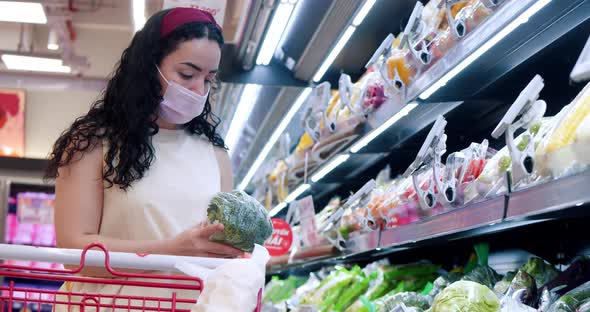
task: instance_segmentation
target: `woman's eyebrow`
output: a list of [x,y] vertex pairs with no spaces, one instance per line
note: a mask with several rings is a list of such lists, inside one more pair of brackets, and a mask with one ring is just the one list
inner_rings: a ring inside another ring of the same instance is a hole
[[[200,67],[192,63],[188,62],[184,62],[180,64],[186,65],[193,68],[194,69],[198,71],[204,71]],[[216,73],[219,71],[216,69],[209,71],[209,73]]]

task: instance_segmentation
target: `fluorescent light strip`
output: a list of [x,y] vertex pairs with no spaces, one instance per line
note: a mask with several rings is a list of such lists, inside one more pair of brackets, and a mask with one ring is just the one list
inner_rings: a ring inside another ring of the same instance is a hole
[[228,132],[225,138],[225,142],[229,149],[231,155],[234,151],[238,142],[238,139],[244,128],[251,114],[260,92],[261,86],[254,84],[247,84],[242,91],[240,98],[241,98],[233,115],[232,121],[230,123]]
[[530,7],[517,18],[515,19],[508,25],[502,29],[494,36],[477,49],[476,51],[467,57],[435,83],[423,92],[419,97],[424,100],[428,98],[438,90],[444,86],[453,78],[482,55],[517,28],[528,21],[530,17],[535,14],[548,4],[552,0],[540,0]]
[[286,203],[290,203],[297,199],[297,198],[309,189],[311,188],[311,185],[309,184],[303,184],[298,187],[291,193],[286,197],[285,201]]
[[376,2],[376,0],[366,0],[364,4],[357,14],[352,23],[353,26],[359,26],[363,21]]
[[343,154],[345,155],[340,155],[323,167],[316,173],[311,177],[312,182],[317,182],[327,175],[329,173],[332,171],[341,164],[348,160],[350,156],[349,154]]
[[269,211],[269,215],[270,217],[274,217],[279,212],[286,207],[287,207],[287,203],[283,202],[282,202],[275,207]]
[[384,123],[364,137],[352,146],[350,150],[351,153],[356,153],[366,146],[378,136],[382,133],[389,128],[403,117],[409,114],[412,110],[419,105],[415,102],[411,102],[406,105],[399,111]]
[[301,93],[295,102],[286,115],[275,129],[273,133],[248,171],[246,175],[243,179],[238,186],[238,190],[244,190],[248,185],[254,176],[256,172],[262,164],[272,149],[274,145],[278,140],[288,125],[304,103],[311,92],[311,88],[305,88]]
[[47,49],[51,50],[55,50],[54,51],[59,49],[59,45],[54,43],[48,43],[47,48]]
[[316,73],[314,74],[313,79],[314,82],[319,82],[322,78],[328,69],[332,64],[341,51],[347,43],[355,31],[357,27],[350,25],[344,33],[340,38],[332,50],[326,58]]
[[274,52],[276,49],[288,24],[291,15],[295,6],[293,3],[281,2],[278,6],[267,32],[257,58],[256,63],[258,65],[268,65],[272,59]]
[[12,70],[32,71],[45,72],[70,73],[72,68],[63,65],[63,61],[59,59],[28,56],[9,54],[3,54],[1,58],[7,69]]
[[43,7],[41,3],[26,2],[12,1],[0,1],[0,21],[5,22],[34,23],[32,24],[47,24],[47,18]]
[[146,20],[145,13],[146,5],[145,0],[132,0],[132,6],[133,18],[134,28],[135,32],[136,32],[142,29],[145,24]]

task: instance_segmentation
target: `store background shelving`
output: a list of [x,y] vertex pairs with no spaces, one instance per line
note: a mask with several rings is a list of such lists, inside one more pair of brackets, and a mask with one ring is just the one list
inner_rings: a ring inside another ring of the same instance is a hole
[[[535,74],[540,74],[546,82],[540,97],[548,103],[547,116],[554,115],[580,92],[584,85],[570,82],[569,75],[590,33],[590,1],[550,1],[541,9],[425,100],[420,99],[419,95],[502,29],[517,16],[537,1],[510,1],[498,12],[461,42],[447,55],[417,79],[408,91],[408,101],[416,100],[419,105],[357,153],[316,183],[299,198],[312,194],[318,211],[324,207],[333,195],[345,198],[375,176],[385,165],[389,165],[394,176],[403,172],[413,160],[436,116],[444,115],[447,120],[447,151],[452,152],[467,147],[469,143],[489,139],[491,147],[500,148],[505,145],[504,139],[494,140],[489,135],[519,93]],[[285,276],[291,273],[302,274],[340,263],[354,263],[365,264],[384,257],[395,259],[396,263],[424,258],[432,259],[431,252],[447,248],[450,253],[479,240],[489,241],[498,248],[525,248],[557,264],[566,263],[578,254],[589,254],[589,246],[579,236],[590,216],[589,171],[551,181],[543,181],[523,189],[517,189],[505,195],[475,203],[385,231],[375,231],[355,237],[349,244],[355,247],[329,256],[297,260],[283,266],[274,266],[267,275]],[[326,77],[333,83],[337,82],[338,73],[333,72]],[[409,253],[420,257],[405,257]],[[286,209],[277,215],[282,217]],[[373,244],[376,236],[379,243]]]

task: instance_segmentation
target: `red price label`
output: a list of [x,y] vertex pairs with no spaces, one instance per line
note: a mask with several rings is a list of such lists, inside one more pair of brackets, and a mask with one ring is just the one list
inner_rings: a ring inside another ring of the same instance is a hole
[[290,225],[285,221],[281,219],[274,218],[271,219],[273,226],[273,231],[272,235],[269,240],[266,241],[265,246],[271,256],[279,256],[284,254],[288,252],[292,244],[293,240],[293,234]]

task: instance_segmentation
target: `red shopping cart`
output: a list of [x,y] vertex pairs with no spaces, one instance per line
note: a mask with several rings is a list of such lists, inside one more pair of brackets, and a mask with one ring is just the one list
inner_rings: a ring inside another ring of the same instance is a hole
[[[108,252],[105,247],[99,244],[93,244],[82,250],[74,250],[0,244],[0,260],[20,260],[58,263],[66,265],[78,265],[77,269],[63,269],[41,268],[30,265],[23,265],[6,263],[0,264],[0,278],[4,278],[4,282],[0,287],[0,312],[25,310],[38,312],[47,311],[56,311],[58,307],[70,311],[140,311],[181,312],[188,311],[197,301],[198,294],[203,291],[203,282],[200,278],[181,275],[123,273],[112,268],[170,272],[174,271],[180,262],[194,263],[204,267],[213,268],[229,260],[222,259],[181,257],[158,255],[148,255]],[[50,289],[41,289],[19,284],[20,280],[48,281],[136,287],[136,289],[152,289],[166,289],[169,296],[141,296],[69,291]],[[110,276],[106,277],[87,277],[78,274],[86,267],[104,267]],[[258,302],[255,312],[260,312],[262,289],[258,293]]]

